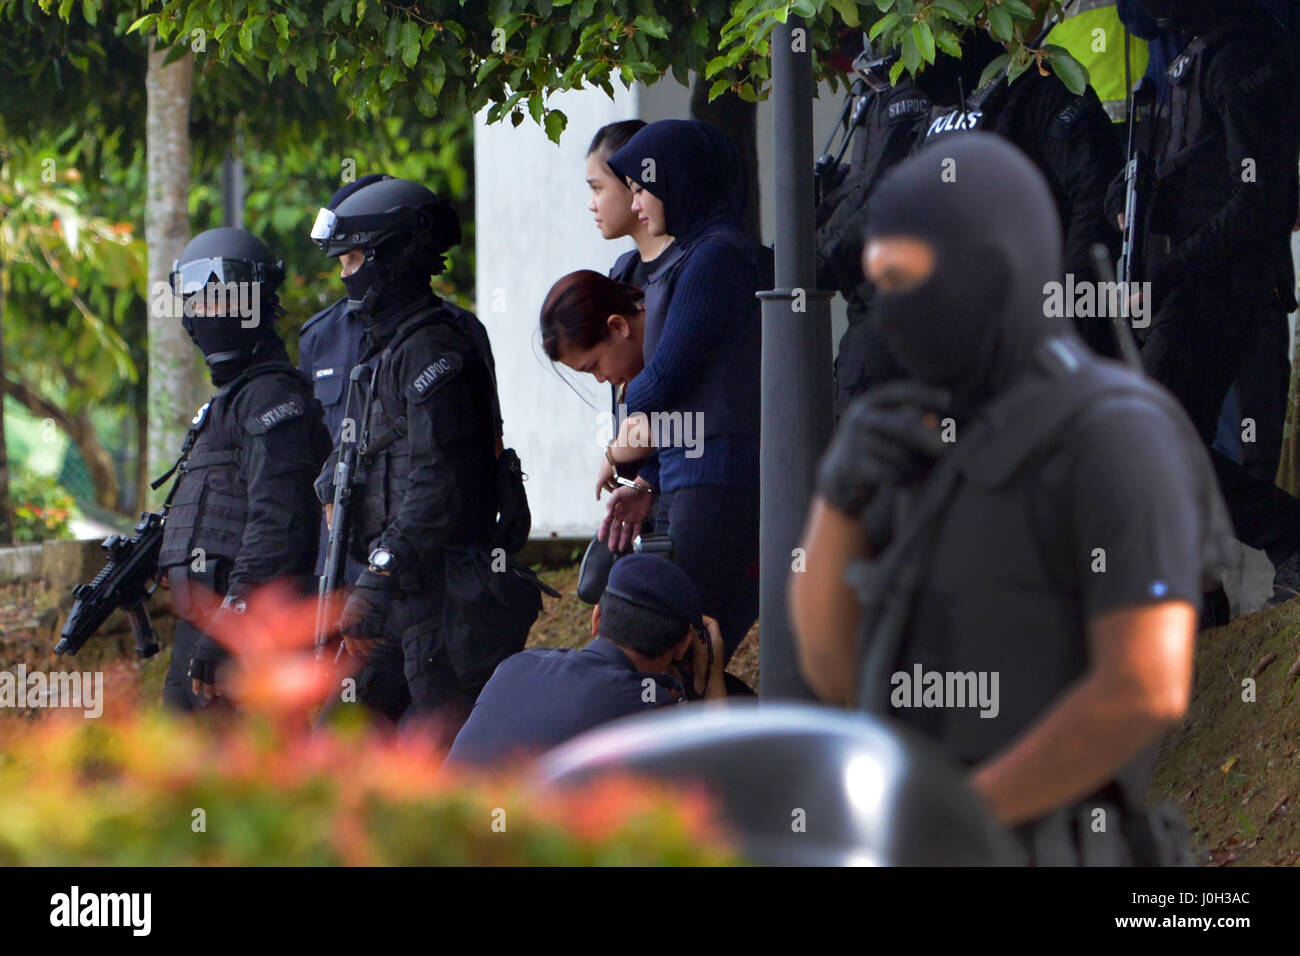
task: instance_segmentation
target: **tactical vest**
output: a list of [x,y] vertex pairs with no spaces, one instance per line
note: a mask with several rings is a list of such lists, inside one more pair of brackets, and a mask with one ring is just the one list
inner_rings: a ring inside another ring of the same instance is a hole
[[851,322],[865,318],[867,306],[861,273],[862,232],[865,221],[868,197],[883,174],[907,156],[913,144],[918,118],[927,114],[931,105],[928,95],[904,78],[899,84],[883,92],[870,94],[872,98],[866,113],[854,134],[852,162],[842,182],[826,195],[818,212],[830,210],[816,232],[819,279],[828,288],[832,286],[846,296]]
[[205,563],[218,559],[234,561],[238,555],[247,518],[248,486],[239,468],[242,446],[247,433],[233,410],[234,399],[243,387],[260,375],[277,375],[286,385],[286,401],[295,398],[309,404],[314,402],[310,381],[294,366],[279,362],[257,364],[218,391],[197,413],[190,429],[195,441],[178,465],[179,478],[167,516],[158,566],[163,569],[192,562],[198,549]]
[[[1155,122],[1154,165],[1155,186],[1150,227],[1157,250],[1166,240],[1172,247],[1198,232],[1214,214],[1228,203],[1237,184],[1225,173],[1227,134],[1223,121],[1210,102],[1208,75],[1213,57],[1229,42],[1255,43],[1251,32],[1242,33],[1240,23],[1229,23],[1192,39],[1167,69],[1168,95],[1158,104]],[[1294,306],[1294,273],[1290,255],[1289,214],[1273,236],[1261,236],[1257,246],[1240,246],[1232,262],[1220,264],[1223,272],[1213,277],[1213,284],[1231,299],[1273,293],[1289,312]],[[1236,78],[1238,83],[1263,83],[1276,79],[1278,71],[1291,69],[1290,59],[1280,56],[1273,62],[1261,54],[1255,75]],[[1287,192],[1278,192],[1277,202],[1293,212],[1295,205],[1294,174]],[[1295,118],[1284,115],[1288,107],[1297,108],[1294,102],[1273,104],[1280,115],[1267,121],[1295,123]]]
[[1051,191],[1064,228],[1072,222],[1074,198],[1052,172],[1044,156],[1043,145],[1047,137],[1061,138],[1079,135],[1079,124],[1085,122],[1090,110],[1084,97],[1075,97],[1042,129],[1027,121],[1025,115],[1047,79],[1026,73],[1008,86],[1004,75],[996,76],[968,97],[965,105],[938,105],[931,108],[925,125],[918,135],[917,149],[944,136],[974,130],[984,130],[1001,136],[1019,148],[1043,172]]
[[[376,370],[361,454],[363,472],[361,476],[349,540],[349,551],[359,562],[368,560],[369,550],[393,520],[409,487],[412,466],[406,418],[402,411],[401,395],[391,373],[392,357],[414,333],[436,323],[441,305],[415,313],[402,323],[382,351],[363,359],[362,363]],[[455,517],[459,533],[456,538],[488,538],[496,513],[493,507],[491,515],[472,514],[469,501],[462,501],[462,512]],[[459,370],[464,357],[456,352],[449,352],[436,360],[416,381],[429,377],[428,388],[439,376]],[[448,335],[455,336],[457,347],[476,357],[480,354],[452,315],[452,321],[442,324]],[[480,430],[489,465],[492,460],[495,431],[491,422],[485,420]],[[489,484],[493,478],[489,470],[475,479]],[[471,470],[474,463],[458,462],[458,472]],[[490,384],[484,361],[485,381]]]

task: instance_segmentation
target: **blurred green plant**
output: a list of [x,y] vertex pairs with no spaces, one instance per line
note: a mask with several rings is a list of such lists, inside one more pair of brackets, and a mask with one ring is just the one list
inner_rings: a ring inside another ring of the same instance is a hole
[[469,775],[446,770],[435,745],[415,728],[399,737],[350,722],[312,729],[312,718],[327,694],[337,693],[339,674],[317,663],[312,650],[316,602],[271,584],[250,596],[246,614],[212,620],[211,631],[233,654],[221,686],[233,706],[198,722],[142,705],[139,671],[127,663],[104,669],[101,716],[91,720],[72,708],[23,718],[0,709],[0,865],[703,865],[739,864],[703,793],[610,777],[576,789],[554,790],[507,775]]
[[705,801],[627,780],[610,780],[568,793],[546,792],[505,779],[459,779],[440,774],[439,760],[389,741],[324,732],[287,743],[253,720],[225,732],[156,714],[95,720],[58,714],[41,720],[0,722],[0,865],[670,865],[716,865],[738,862],[712,829]]
[[[139,4],[130,31],[156,31],[162,41],[183,48],[210,30],[221,60],[262,67],[270,74],[293,74],[303,83],[325,72],[364,116],[385,111],[393,100],[412,104],[427,117],[487,110],[488,123],[508,118],[515,126],[530,117],[558,142],[568,120],[545,101],[552,92],[597,87],[613,95],[612,81],[650,83],[669,73],[685,84],[691,70],[711,81],[710,100],[729,92],[750,103],[766,97],[770,81],[770,36],[776,25],[798,15],[807,21],[807,50],[831,51],[842,28],[870,30],[883,47],[901,52],[893,77],[921,72],[940,49],[957,57],[968,29],[984,30],[1008,48],[989,75],[1005,66],[1010,80],[1032,66],[1053,70],[1078,94],[1086,83],[1087,72],[1060,47],[1033,47],[1036,26],[1046,8],[1059,6],[1059,0],[505,0],[426,0],[417,4],[338,0],[269,4],[262,0],[166,0]],[[817,60],[817,78],[839,83],[845,77],[824,56]],[[58,11],[65,18],[74,5],[64,0]],[[40,0],[43,9],[53,9],[55,0]]]
[[20,543],[73,538],[71,522],[80,512],[73,497],[51,477],[23,470],[11,476],[10,494],[14,515],[14,541]]
[[40,145],[10,137],[0,148],[0,292],[4,300],[5,391],[38,418],[50,420],[71,438],[88,467],[100,505],[117,506],[119,483],[112,457],[99,440],[90,413],[106,403],[125,405],[139,380],[138,367],[127,340],[145,283],[145,248],[130,225],[91,212],[92,190],[73,161],[57,148],[58,136]]

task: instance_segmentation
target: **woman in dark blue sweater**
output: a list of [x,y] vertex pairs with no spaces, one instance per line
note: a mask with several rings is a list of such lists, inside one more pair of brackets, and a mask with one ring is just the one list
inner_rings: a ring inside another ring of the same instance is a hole
[[[677,237],[645,284],[638,324],[645,367],[629,383],[625,397],[629,417],[605,453],[596,491],[613,490],[602,531],[627,541],[656,505],[656,531],[671,536],[675,561],[685,569],[700,590],[706,613],[718,619],[729,657],[757,617],[760,316],[756,292],[770,286],[771,254],[746,234],[739,222],[747,187],[738,154],[725,133],[703,122],[670,120],[649,124],[608,159],[609,167],[625,178],[634,195],[632,207],[651,234]],[[614,485],[616,466],[644,460],[637,482],[655,494]],[[564,361],[565,324],[592,322],[604,327],[611,316],[550,316],[559,329],[557,353]],[[549,318],[543,309],[543,337]]]

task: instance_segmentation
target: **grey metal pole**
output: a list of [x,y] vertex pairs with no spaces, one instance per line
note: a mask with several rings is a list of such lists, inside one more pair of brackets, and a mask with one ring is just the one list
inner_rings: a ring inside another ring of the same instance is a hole
[[[229,147],[223,162],[223,226],[243,229],[244,183],[242,160],[235,147]],[[242,146],[242,136],[239,141]]]
[[763,323],[761,404],[760,607],[760,693],[765,699],[813,697],[797,671],[786,593],[804,521],[812,494],[815,465],[832,432],[830,292],[817,291],[815,265],[812,101],[813,93],[811,50],[807,26],[801,18],[791,17],[772,34],[772,52],[775,224],[775,290],[760,293]]

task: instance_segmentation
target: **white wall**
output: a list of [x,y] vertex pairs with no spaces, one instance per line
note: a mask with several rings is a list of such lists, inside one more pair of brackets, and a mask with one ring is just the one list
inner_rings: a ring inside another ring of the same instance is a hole
[[[593,532],[605,510],[594,498],[594,480],[600,459],[602,415],[608,414],[609,388],[550,363],[541,350],[537,316],[546,293],[557,278],[580,267],[605,272],[631,241],[607,242],[600,237],[586,208],[585,150],[597,128],[607,123],[636,116],[647,121],[689,117],[689,89],[668,78],[650,87],[618,88],[613,102],[600,90],[555,94],[547,103],[568,115],[568,127],[557,147],[531,119],[514,128],[508,120],[488,126],[480,113],[475,125],[475,208],[477,247],[477,312],[490,334],[496,363],[506,441],[522,457],[533,520],[533,536],[586,537]],[[758,110],[759,171],[764,242],[772,242],[773,209],[770,183],[773,134],[770,105],[763,103]],[[838,113],[840,97],[824,95],[814,102],[815,150],[819,150]],[[836,340],[843,327],[842,304],[837,309]],[[806,159],[810,176],[814,156]]]

